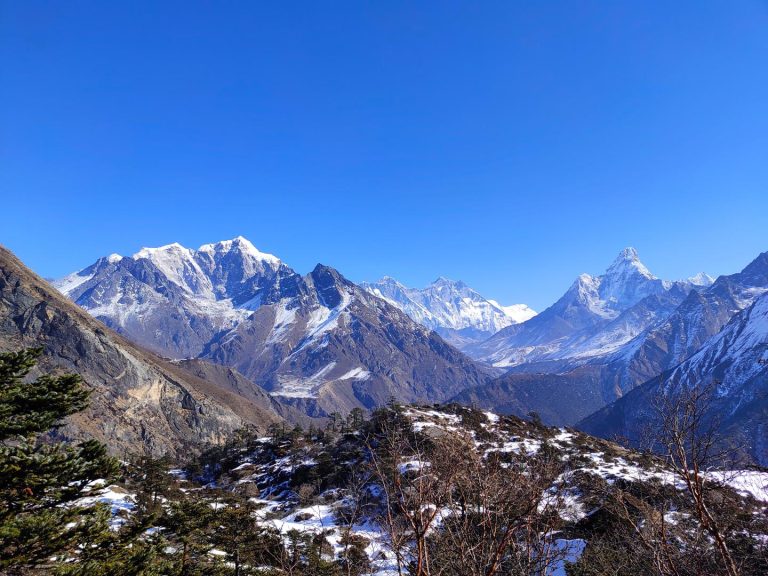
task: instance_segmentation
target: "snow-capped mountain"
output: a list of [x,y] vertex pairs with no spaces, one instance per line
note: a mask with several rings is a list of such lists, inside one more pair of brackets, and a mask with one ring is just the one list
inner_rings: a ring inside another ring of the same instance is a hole
[[768,290],[768,253],[762,253],[739,273],[721,276],[712,284],[705,289],[692,290],[681,304],[667,316],[661,318],[620,349],[608,359],[606,372],[614,384],[627,391],[688,359],[710,338],[719,332],[734,315],[752,305],[756,298]]
[[[664,372],[674,368],[697,352],[709,339],[718,334],[734,315],[747,308],[762,294],[768,291],[768,252],[759,256],[739,273],[720,277],[709,287],[675,287],[664,293],[645,298],[577,344],[558,355],[512,366],[506,375],[484,385],[460,394],[455,400],[517,414],[525,414],[525,410],[536,410],[549,422],[571,425]],[[628,341],[623,337],[643,325],[647,327]],[[545,311],[529,323],[549,313]],[[687,296],[681,296],[687,288]],[[571,336],[569,344],[576,340]]]
[[715,279],[704,272],[700,272],[695,275],[687,278],[687,282],[697,286],[702,286],[706,287],[714,283]]
[[131,257],[110,256],[54,284],[64,293],[95,316],[137,342],[171,358],[201,357],[232,367],[276,395],[298,403],[313,414],[382,404],[393,396],[403,400],[442,401],[466,387],[487,381],[487,372],[393,306],[343,278],[335,269],[319,265],[308,275],[300,276],[276,257],[260,252],[243,237],[190,250],[177,244],[156,248],[143,249]]
[[385,277],[374,283],[361,283],[362,287],[400,309],[422,325],[436,331],[448,341],[461,349],[472,343],[484,340],[505,327],[522,322],[537,314],[525,304],[502,306],[496,301],[487,299],[461,281],[454,281],[441,277],[423,289],[408,288],[392,277]]
[[260,304],[278,299],[287,286],[294,285],[298,275],[274,256],[260,252],[245,238],[239,237],[231,240],[201,246],[198,250],[189,249],[175,243],[157,248],[144,248],[132,256],[124,257],[114,254],[99,260],[87,268],[54,282],[57,289],[111,327],[151,350],[169,357],[193,357],[199,355],[207,343],[218,333],[231,328],[252,313]]
[[447,344],[436,334],[415,322],[398,309],[347,280],[331,267],[319,265],[301,280],[301,290],[274,303],[263,305],[232,330],[211,342],[203,357],[235,368],[276,395],[293,399],[313,412],[317,406],[321,411],[348,410],[359,404],[368,408],[385,403],[392,396],[409,400],[445,400],[459,390],[485,382],[488,376],[465,356]]
[[737,445],[744,447],[755,460],[764,465],[768,465],[768,362],[768,292],[755,299],[750,306],[735,314],[722,330],[707,340],[700,349],[675,368],[641,386],[620,400],[598,412],[583,422],[583,429],[603,435],[617,434],[636,439],[640,437],[643,426],[651,417],[652,398],[662,394],[674,396],[684,390],[697,387],[712,388],[712,416],[716,414],[723,432]]
[[[691,290],[700,287],[686,281],[665,281],[654,276],[640,260],[635,248],[625,248],[601,276],[580,275],[566,293],[553,305],[538,315],[523,323],[505,328],[486,341],[465,349],[469,354],[499,367],[511,367],[525,363],[603,356],[618,349],[659,319],[672,312],[686,297]],[[702,275],[698,281],[705,281]]]

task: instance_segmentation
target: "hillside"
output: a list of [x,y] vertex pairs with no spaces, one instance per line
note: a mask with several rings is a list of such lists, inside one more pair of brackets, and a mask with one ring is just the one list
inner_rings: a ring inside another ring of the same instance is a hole
[[236,430],[246,425],[254,425],[261,429],[283,420],[269,405],[248,399],[198,377],[146,351],[116,334],[65,298],[46,282],[30,271],[7,249],[0,247],[0,350],[9,351],[25,347],[44,347],[44,353],[39,366],[40,371],[73,372],[81,375],[93,393],[88,411],[73,417],[59,433],[72,438],[95,438],[105,442],[114,453],[148,452],[177,454],[199,450],[207,444],[222,442]]
[[[724,565],[696,514],[695,504],[682,478],[666,460],[635,452],[568,428],[547,428],[537,423],[453,405],[392,407],[375,412],[369,422],[353,415],[322,430],[272,430],[270,437],[243,437],[209,453],[176,475],[181,481],[152,482],[165,502],[152,521],[162,535],[160,559],[178,567],[190,562],[199,567],[238,566],[242,573],[355,575],[434,574],[436,570],[458,576],[518,574],[620,576],[654,573],[659,554],[665,555],[665,566],[682,575],[726,573]],[[758,574],[768,569],[765,536],[768,532],[768,474],[710,472],[700,478],[708,507],[743,574]],[[143,514],[129,485],[127,491],[114,487],[105,492],[124,522]]]

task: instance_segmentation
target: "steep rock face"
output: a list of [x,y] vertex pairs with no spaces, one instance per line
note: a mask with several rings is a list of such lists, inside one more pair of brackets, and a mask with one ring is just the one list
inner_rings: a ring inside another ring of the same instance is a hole
[[722,330],[707,340],[701,348],[678,366],[651,380],[620,400],[585,419],[579,427],[605,437],[620,434],[634,440],[639,440],[645,427],[653,417],[653,406],[660,395],[674,396],[685,390],[698,387],[712,391],[710,417],[717,419],[724,437],[745,448],[755,461],[763,465],[768,464],[768,360],[768,294],[762,294],[749,307],[735,314]]
[[523,323],[505,328],[483,343],[467,348],[467,353],[501,368],[509,368],[526,363],[560,361],[577,357],[582,364],[587,358],[604,356],[618,349],[659,319],[664,317],[681,302],[695,286],[687,281],[674,282],[661,280],[652,275],[642,263],[633,248],[627,248],[620,254],[603,275],[595,277],[583,273],[558,301],[540,314]]
[[326,420],[317,420],[308,416],[301,411],[283,402],[232,368],[199,359],[187,359],[173,362],[186,372],[200,379],[209,383],[219,389],[233,393],[238,397],[244,399],[268,414],[275,414],[290,424],[299,424],[305,427],[312,425],[319,427],[324,426]]
[[[248,423],[261,427],[282,419],[273,412],[208,383],[152,355],[128,342],[83,312],[29,270],[7,250],[0,246],[0,349],[9,350],[42,345],[45,353],[38,367],[40,371],[73,372],[80,374],[92,390],[91,405],[85,412],[72,417],[60,433],[72,438],[95,437],[103,441],[116,453],[147,452],[176,454],[198,449],[207,443],[220,442],[236,429]],[[96,264],[103,267],[113,264],[107,261]]]
[[466,388],[486,382],[488,374],[432,332],[414,322],[401,311],[350,282],[331,268],[319,264],[304,280],[305,289],[272,305],[264,305],[245,321],[212,343],[204,355],[215,362],[235,367],[249,378],[282,399],[291,401],[311,413],[319,415],[359,407],[369,408],[385,403],[391,396],[406,401],[441,401]]
[[534,316],[535,312],[524,304],[502,306],[495,301],[486,299],[477,292],[462,282],[449,280],[441,277],[424,289],[408,288],[389,276],[377,282],[360,284],[363,288],[393,305],[424,326],[436,331],[446,340],[460,349],[486,339],[503,328],[522,322]]

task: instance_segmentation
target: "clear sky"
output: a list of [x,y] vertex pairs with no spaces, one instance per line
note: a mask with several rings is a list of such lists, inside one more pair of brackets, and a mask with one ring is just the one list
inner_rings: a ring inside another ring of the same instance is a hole
[[525,302],[541,310],[557,298],[580,272],[600,273],[624,246],[634,245],[649,268],[662,278],[686,277],[700,270],[715,274],[735,272],[768,247],[768,2],[761,0],[706,1],[380,2],[137,2],[0,0],[0,240],[42,276],[56,277],[89,264],[101,255],[175,242],[190,246],[242,235],[303,273],[322,261],[357,281],[390,275],[420,287],[440,275],[461,279],[502,303]]

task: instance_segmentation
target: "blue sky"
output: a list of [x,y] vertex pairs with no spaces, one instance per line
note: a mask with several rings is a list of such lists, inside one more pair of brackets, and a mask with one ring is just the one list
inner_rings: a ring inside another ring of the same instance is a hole
[[601,273],[623,246],[634,245],[649,268],[661,277],[681,278],[702,270],[715,274],[735,272],[768,247],[768,7],[767,1],[568,2],[45,2],[0,0],[0,197],[4,214],[0,240],[42,276],[57,277],[113,252],[125,254],[174,241],[190,246],[242,235],[303,273],[323,261],[356,281],[391,275],[418,287],[441,275],[460,279],[504,303],[525,302],[540,310],[555,300],[580,272]]

